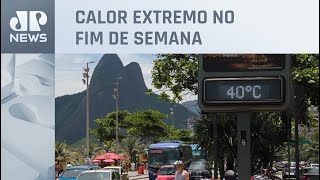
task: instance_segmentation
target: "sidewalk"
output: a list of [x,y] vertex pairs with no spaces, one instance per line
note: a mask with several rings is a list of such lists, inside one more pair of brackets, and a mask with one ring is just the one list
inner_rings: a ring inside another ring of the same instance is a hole
[[136,171],[130,171],[128,172],[129,180],[145,179],[148,179],[148,174],[146,170],[145,169],[144,174],[138,174],[138,172]]

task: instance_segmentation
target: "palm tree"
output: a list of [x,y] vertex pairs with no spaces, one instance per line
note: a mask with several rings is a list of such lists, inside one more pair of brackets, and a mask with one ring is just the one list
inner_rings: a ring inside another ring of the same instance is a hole
[[115,151],[116,144],[115,140],[110,140],[108,141],[104,141],[103,144],[104,149],[106,152],[110,152]]
[[[237,140],[236,113],[213,113],[215,114],[202,115],[195,127],[195,131],[194,142],[198,143],[202,149],[206,149],[208,152],[208,159],[211,163],[213,160],[213,153],[212,149],[215,149],[214,142],[218,140],[219,164],[220,174],[224,174],[223,170],[224,168],[224,161],[227,161],[227,169],[233,169],[234,159],[237,159]],[[252,162],[257,162],[258,158],[262,161],[258,166],[267,166],[271,161],[280,159],[280,154],[284,152],[284,144],[283,131],[283,125],[280,119],[280,113],[259,113],[251,123],[251,144],[252,150],[251,152]],[[213,139],[213,130],[212,126],[214,119],[217,123],[218,129],[218,139]]]
[[122,147],[126,153],[130,158],[131,163],[132,161],[134,156],[139,153],[143,150],[143,146],[139,140],[139,138],[132,136],[128,136],[128,137],[122,140]]
[[[216,150],[219,152],[217,162],[218,160],[218,165],[220,170],[220,174],[224,175],[224,161],[227,161],[227,169],[233,169],[234,159],[237,155],[236,150],[237,149],[236,142],[236,121],[235,114],[229,113],[217,113],[213,114],[202,115],[195,127],[195,132],[194,141],[203,149],[207,151],[207,156],[208,162],[214,161],[214,155],[212,150]],[[217,122],[218,129],[217,133],[218,137],[217,139],[213,138],[213,121]],[[218,141],[219,146],[217,150],[214,146],[214,141]]]
[[59,167],[65,167],[65,166],[68,162],[75,163],[75,159],[77,154],[76,153],[71,151],[70,147],[65,143],[61,142],[56,142],[55,145],[55,160],[57,163]]
[[[89,157],[94,157],[100,155],[101,155],[107,151],[103,150],[105,149],[95,144],[90,144],[89,149],[90,147],[89,152]],[[80,148],[75,149],[76,152],[83,157],[84,157],[88,156],[86,155],[87,151],[85,146],[82,145]]]
[[285,149],[284,142],[286,139],[286,134],[283,134],[283,127],[282,123],[283,123],[280,119],[280,113],[258,113],[256,118],[251,122],[251,144],[252,150],[251,148],[252,160],[256,161],[260,160],[260,161],[257,167],[259,168],[262,166],[264,169],[274,161],[278,161],[282,157],[281,153],[284,153]]

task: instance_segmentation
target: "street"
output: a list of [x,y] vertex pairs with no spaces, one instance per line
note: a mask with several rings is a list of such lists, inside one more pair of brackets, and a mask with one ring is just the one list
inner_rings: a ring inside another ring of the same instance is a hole
[[138,172],[136,171],[132,171],[128,172],[129,178],[129,180],[139,180],[137,179],[142,180],[146,180],[148,179],[148,175],[146,170],[145,169],[144,174],[138,174]]
[[[148,174],[146,173],[147,171],[144,172],[144,174],[138,174],[138,172],[136,171],[131,171],[127,174],[129,174],[129,180],[148,180]],[[276,173],[277,174],[275,175],[281,179],[282,179],[282,172],[280,171]],[[290,179],[293,180],[295,179]]]

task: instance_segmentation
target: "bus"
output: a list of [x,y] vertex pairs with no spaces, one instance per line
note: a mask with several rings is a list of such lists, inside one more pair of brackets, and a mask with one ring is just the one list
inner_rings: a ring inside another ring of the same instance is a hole
[[193,161],[202,160],[207,160],[207,155],[206,151],[201,149],[201,147],[197,144],[191,144],[192,150],[192,157]]
[[161,166],[168,165],[173,165],[173,163],[177,160],[182,160],[184,164],[184,165],[187,169],[190,165],[192,161],[192,150],[191,145],[186,144],[181,141],[178,141],[172,140],[170,141],[162,141],[158,143],[150,145],[148,151],[148,168],[149,180],[155,180],[158,172]]

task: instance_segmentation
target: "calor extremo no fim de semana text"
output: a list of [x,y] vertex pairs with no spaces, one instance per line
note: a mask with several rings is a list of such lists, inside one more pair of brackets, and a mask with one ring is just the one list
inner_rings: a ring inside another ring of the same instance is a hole
[[[234,23],[235,15],[232,10],[222,11],[212,11],[212,16],[209,16],[207,11],[202,10],[198,11],[176,10],[135,10],[130,14],[131,18],[128,18],[128,12],[123,10],[113,11],[115,10],[103,11],[95,11],[91,10],[87,11],[79,10],[76,13],[76,23],[85,25],[106,24],[112,25],[115,24],[126,24],[130,23],[136,25],[153,24],[157,25],[162,24],[166,25],[175,24],[204,24],[208,23],[219,24],[230,24]],[[156,45],[160,44],[167,45],[201,45],[202,43],[200,32],[196,31],[179,31],[181,32],[173,31],[137,31],[133,32],[123,31],[124,32],[109,31],[107,36],[105,38],[104,32],[100,31],[95,32],[93,31],[76,31],[76,45],[101,45],[105,42],[111,45],[129,45],[128,36],[133,35],[133,43],[136,45]],[[212,18],[212,20],[208,19]]]

